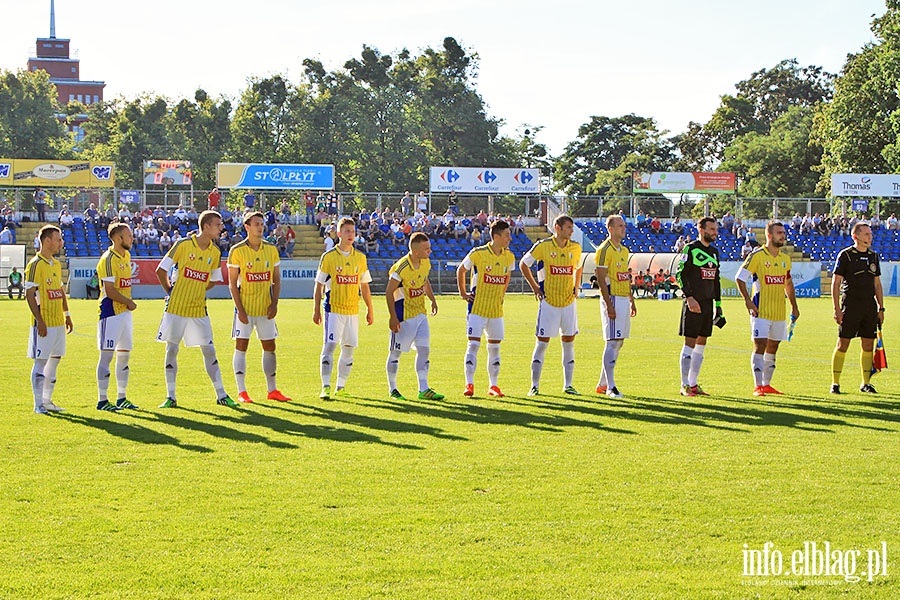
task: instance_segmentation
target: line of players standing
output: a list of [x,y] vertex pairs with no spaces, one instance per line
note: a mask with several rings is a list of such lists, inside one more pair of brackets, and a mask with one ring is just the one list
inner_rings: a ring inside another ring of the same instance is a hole
[[[223,229],[221,216],[210,209],[199,216],[199,232],[177,242],[160,262],[156,275],[168,298],[156,340],[166,344],[165,372],[168,395],[159,408],[176,408],[177,355],[181,344],[199,347],[219,404],[234,407],[238,404],[225,392],[206,308],[206,291],[223,279],[216,240]],[[263,348],[262,365],[270,400],[290,401],[276,386],[275,320],[281,290],[278,250],[263,239],[265,217],[257,211],[245,217],[246,239],[232,248],[228,256],[229,286],[235,306],[232,336],[235,341],[233,365],[240,403],[252,403],[245,384],[247,347],[254,328]],[[358,340],[359,299],[366,303],[368,326],[374,319],[366,256],[354,248],[355,224],[351,218],[339,221],[339,244],[322,255],[316,277],[313,321],[325,329],[321,356],[322,400],[345,394]],[[581,278],[581,246],[571,241],[575,222],[563,214],[555,220],[553,235],[534,244],[518,264],[539,303],[531,367],[532,383],[528,396],[537,396],[547,348],[552,337],[561,336],[564,394],[578,394],[572,384],[575,363],[574,339],[578,331],[575,299]],[[784,298],[790,300],[792,324],[799,318],[789,256],[782,249],[786,239],[784,225],[773,221],[766,227],[766,244],[746,258],[736,278],[749,314],[754,348],[751,360],[755,396],[781,393],[771,386],[778,346],[789,335]],[[473,396],[478,351],[483,337],[487,337],[489,396],[503,397],[499,387],[500,345],[504,337],[503,302],[516,261],[508,248],[511,238],[508,224],[497,220],[490,229],[491,241],[472,250],[456,271],[459,294],[468,303],[464,396]],[[101,290],[98,330],[98,410],[113,411],[138,408],[127,397],[132,324],[130,248],[134,237],[128,224],[114,223],[109,226],[110,247],[97,263]],[[853,228],[854,245],[838,254],[833,281],[834,320],[839,324],[839,340],[832,357],[832,393],[840,393],[839,380],[850,339],[861,336],[861,392],[872,393],[874,338],[885,317],[878,256],[870,249],[872,236],[869,226],[861,222]],[[430,300],[430,315],[437,315],[438,303],[429,282],[431,244],[425,233],[411,235],[409,252],[390,268],[386,294],[391,335],[386,368],[390,398],[405,400],[396,383],[401,355],[415,348],[419,400],[440,400],[445,397],[429,387],[430,335],[425,301]],[[65,335],[73,330],[56,254],[63,248],[60,230],[51,224],[40,231],[41,250],[26,266],[26,298],[33,317],[27,353],[34,361],[31,377],[35,413],[45,414],[64,410],[51,401],[58,365],[65,352]],[[677,274],[684,296],[679,334],[685,338],[680,357],[682,396],[709,395],[697,384],[707,341],[715,325],[723,326],[716,220],[708,217],[700,220],[698,239],[685,247]],[[636,309],[629,276],[624,220],[615,214],[607,219],[608,237],[596,252],[596,275],[601,284],[601,321],[605,343],[602,369],[596,392],[614,398],[624,397],[615,384],[615,366]],[[114,357],[117,392],[115,403],[108,396]],[[335,390],[331,392],[332,364],[340,346]]]

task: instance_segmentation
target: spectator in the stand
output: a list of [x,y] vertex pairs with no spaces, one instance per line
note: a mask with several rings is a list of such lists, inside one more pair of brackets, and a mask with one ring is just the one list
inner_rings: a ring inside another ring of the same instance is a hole
[[256,202],[256,197],[252,190],[248,190],[243,199],[244,203],[244,207],[247,209],[254,209]]
[[105,213],[107,225],[112,222],[117,220],[118,216],[118,212],[112,204],[113,203],[107,203],[107,207]]
[[794,213],[796,214],[791,218],[791,227],[795,232],[799,233],[803,220],[798,211]]
[[290,225],[288,225],[285,231],[286,244],[285,251],[286,256],[289,258],[293,257],[293,254],[296,241],[296,234]]
[[482,238],[482,233],[480,228],[476,226],[471,233],[470,238],[471,243],[473,247],[479,246]]
[[138,224],[133,231],[133,237],[135,241],[139,244],[143,244],[146,242],[147,238],[146,230],[144,229],[142,224]]
[[291,219],[291,208],[289,203],[286,198],[282,200],[279,209],[279,223],[283,225],[289,224]]
[[369,254],[375,253],[377,254],[380,250],[380,248],[376,233],[377,229],[371,229],[365,239],[365,252]]
[[265,222],[267,231],[270,231],[274,229],[277,223],[277,216],[275,212],[274,208],[270,207],[265,215]]
[[416,202],[417,209],[424,213],[428,210],[428,203],[429,205],[428,199],[425,195],[424,191],[420,191],[418,196]]
[[882,222],[880,219],[878,214],[874,214],[872,218],[868,221],[872,229],[875,230],[882,228]]
[[43,188],[39,187],[35,191],[33,197],[34,204],[37,214],[37,221],[42,222],[46,220],[47,195]]
[[228,209],[227,205],[223,205],[221,211],[219,211],[222,218],[223,224],[226,229],[231,229],[234,224],[234,214]]
[[636,219],[636,224],[638,229],[642,229],[650,225],[646,216],[642,210],[639,210]]
[[118,212],[118,218],[120,222],[126,223],[130,223],[132,216],[132,214],[127,205],[123,204],[120,208]]
[[170,230],[179,229],[180,221],[172,209],[169,209],[165,218],[165,222],[170,228]]
[[334,248],[336,244],[335,230],[332,228],[324,237],[324,252],[327,252]]
[[199,224],[198,225],[199,216],[192,204],[186,214],[186,222],[189,228],[189,229],[198,228]]
[[831,225],[830,221],[827,217],[823,218],[816,215],[819,220],[815,227],[815,231],[820,235],[824,237],[829,235],[831,232]]
[[671,225],[670,229],[672,233],[679,235],[683,234],[684,230],[684,224],[681,222],[680,217],[675,217]]
[[753,251],[754,247],[749,240],[745,240],[745,242],[741,249],[741,260],[743,260]]
[[393,239],[399,242],[403,240],[403,234],[401,229],[401,225],[398,219],[394,219],[390,226],[391,234]]
[[686,245],[685,239],[683,235],[680,235],[677,240],[673,244],[672,251],[676,253],[681,253]]
[[278,250],[280,256],[285,256],[286,254],[287,240],[285,231],[283,225],[277,225],[274,230],[275,244]]
[[448,210],[452,212],[455,216],[459,214],[458,209],[458,201],[455,189],[451,191],[448,196]]
[[662,225],[660,220],[656,216],[652,216],[650,222],[650,231],[653,233],[658,235],[661,231]]
[[400,200],[400,209],[403,216],[410,214],[412,207],[413,201],[409,191],[405,191],[404,195]]
[[214,187],[212,191],[208,195],[208,210],[218,211],[221,195],[217,187]]
[[227,230],[223,229],[220,234],[218,241],[218,245],[223,255],[227,255],[231,245],[231,241],[229,232]]
[[806,213],[801,222],[800,229],[800,235],[806,235],[812,232],[813,226],[812,218],[809,213]]
[[724,213],[726,214],[722,218],[722,226],[725,230],[730,232],[733,230],[735,219],[733,215],[729,212]]
[[464,239],[468,239],[469,233],[467,229],[461,220],[455,222],[453,233],[454,238],[458,241],[460,238]]
[[651,253],[656,253],[656,251],[655,246],[651,245],[650,245],[648,249],[648,252]]
[[323,227],[323,223],[327,218],[328,216],[324,209],[320,209],[315,216],[315,225],[321,229]]
[[178,220],[179,224],[186,223],[187,219],[187,212],[182,205],[179,205],[177,209],[174,211],[174,215]]
[[900,220],[897,218],[895,213],[891,213],[887,220],[887,226],[888,230],[893,231],[900,230]]
[[159,247],[159,253],[164,254],[169,251],[172,246],[172,239],[167,231],[164,231],[159,234],[159,240],[157,243]]
[[145,229],[146,237],[146,244],[152,246],[157,246],[159,238],[159,233],[157,229],[151,225]]
[[89,222],[96,225],[99,221],[100,214],[96,207],[95,203],[91,202],[88,208],[84,212],[84,218],[85,222]]
[[0,232],[0,244],[5,245],[9,245],[15,243],[14,235],[9,225],[6,225]]
[[333,189],[327,194],[326,201],[327,206],[326,211],[330,216],[338,216],[338,198]]
[[68,229],[73,228],[74,218],[71,214],[67,208],[63,208],[60,212],[59,217],[59,224],[62,229]]
[[757,241],[758,243],[757,237],[755,232],[752,228],[748,228],[745,238],[746,241]]
[[170,228],[165,222],[164,218],[158,218],[154,224],[155,228],[160,234],[160,235],[164,232],[169,232]]
[[525,224],[524,215],[520,214],[517,218],[514,225],[513,230],[513,235],[524,234],[525,230]]
[[312,193],[313,192],[307,190],[304,194],[305,216],[305,225],[313,225],[315,221],[315,198]]

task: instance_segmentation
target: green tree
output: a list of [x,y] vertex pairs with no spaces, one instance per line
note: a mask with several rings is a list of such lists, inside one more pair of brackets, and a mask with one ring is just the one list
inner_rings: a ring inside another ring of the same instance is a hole
[[653,119],[630,114],[622,117],[605,117],[593,116],[590,121],[579,128],[577,139],[569,144],[555,163],[555,174],[556,188],[570,195],[585,194],[608,194],[631,193],[630,178],[632,170],[652,170],[661,171],[669,169],[675,160],[675,146],[672,140],[665,137],[669,132],[659,131]]
[[877,42],[866,44],[859,52],[849,56],[836,81],[833,100],[822,107],[815,120],[814,138],[823,145],[822,174],[819,190],[823,191],[830,188],[830,175],[838,172],[885,173],[900,172],[900,102],[897,91],[900,80],[900,1],[886,0],[886,14],[873,20],[872,30]]
[[71,140],[56,115],[61,112],[57,99],[57,91],[46,72],[41,70],[32,72],[21,70],[15,73],[8,71],[0,71],[0,156],[15,158],[43,158],[58,159],[69,158],[72,148]]
[[750,132],[737,137],[725,150],[725,159],[719,169],[735,172],[739,182],[741,195],[747,197],[813,197],[819,175],[815,170],[821,162],[822,147],[810,141],[814,109],[806,106],[792,106],[775,120],[767,133]]
[[176,155],[170,158],[192,160],[194,184],[198,189],[209,189],[215,186],[216,164],[221,161],[228,149],[231,141],[230,121],[231,103],[223,97],[216,101],[212,100],[204,90],[198,89],[195,93],[193,102],[184,98],[177,103],[171,113],[171,123],[168,134]]

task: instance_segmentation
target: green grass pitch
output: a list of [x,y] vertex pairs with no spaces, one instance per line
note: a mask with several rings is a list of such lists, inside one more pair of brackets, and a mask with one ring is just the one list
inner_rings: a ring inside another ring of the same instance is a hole
[[[602,351],[597,298],[580,300],[575,383],[581,397],[563,396],[559,341],[551,342],[539,397],[527,398],[536,304],[529,296],[508,297],[500,384],[508,397],[488,400],[484,344],[480,352],[475,398],[463,398],[464,302],[445,295],[432,321],[431,386],[448,397],[445,401],[389,401],[386,388],[387,316],[383,297],[376,298],[377,324],[362,328],[347,398],[328,402],[318,400],[321,330],[311,323],[311,300],[284,300],[279,312],[279,386],[294,402],[266,402],[258,342],[250,342],[248,384],[256,403],[236,410],[216,405],[198,349],[181,349],[177,410],[156,409],[165,396],[163,345],[153,342],[163,302],[138,302],[129,397],[143,410],[116,414],[95,411],[96,301],[70,301],[76,329],[60,368],[54,400],[68,411],[58,416],[33,415],[25,346],[29,315],[24,302],[0,300],[0,329],[3,333],[0,477],[0,598],[237,598],[897,598],[900,548],[900,393],[896,369],[876,375],[877,396],[859,394],[858,341],[851,346],[843,378],[844,396],[829,396],[830,357],[836,333],[829,299],[799,300],[802,313],[793,342],[782,344],[773,384],[786,395],[753,399],[747,315],[738,301],[725,301],[728,326],[711,337],[700,381],[711,397],[678,397],[678,301],[642,300],[617,368],[617,383],[627,398],[616,401],[594,394]],[[853,583],[841,576],[791,575],[791,554],[806,542],[830,543],[847,569],[851,550],[860,550],[856,576],[867,570],[867,550],[887,548],[888,573]],[[226,389],[236,396],[231,366],[231,302],[209,302]],[[783,556],[783,574],[770,577],[745,575],[745,550],[762,550],[766,541]],[[889,298],[885,334],[889,364],[897,358],[900,300]],[[412,353],[401,358],[400,390],[412,398],[416,387]]]

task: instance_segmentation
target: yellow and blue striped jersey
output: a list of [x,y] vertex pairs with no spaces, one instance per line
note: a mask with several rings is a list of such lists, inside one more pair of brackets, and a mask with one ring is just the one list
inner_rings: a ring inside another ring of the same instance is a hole
[[[629,250],[622,244],[617,248],[608,237],[598,248],[595,255],[596,267],[606,267],[607,271],[605,283],[608,287],[610,295],[628,297],[631,293],[631,282],[628,267]],[[605,282],[599,282],[601,286]]]
[[130,252],[126,250],[123,255],[117,254],[112,246],[102,254],[97,266],[98,279],[101,283],[100,288],[99,318],[102,319],[126,312],[128,307],[119,302],[115,302],[107,296],[104,282],[108,281],[113,283],[116,290],[127,298],[132,298],[132,272]]
[[168,313],[184,317],[196,318],[207,316],[206,301],[207,284],[211,281],[221,281],[221,252],[215,243],[210,242],[205,250],[200,248],[196,240],[197,235],[193,234],[176,242],[160,263],[160,267],[168,271],[173,265],[177,269],[175,279],[165,309]]
[[272,299],[272,294],[275,272],[281,263],[278,251],[275,245],[263,240],[258,250],[254,250],[245,239],[231,248],[227,262],[228,268],[237,268],[239,272],[237,284],[239,290],[241,302],[247,315],[256,317],[267,316]]
[[324,311],[339,314],[355,315],[359,313],[360,285],[371,281],[371,276],[368,270],[366,255],[353,248],[347,256],[337,246],[321,255],[316,280],[324,285],[325,290],[324,303]]
[[425,287],[431,267],[429,258],[422,259],[418,269],[413,267],[411,255],[408,253],[392,266],[389,272],[389,277],[401,282],[394,295],[394,299],[397,316],[400,322],[422,314],[426,314],[425,303]]
[[515,258],[512,252],[507,249],[503,250],[500,255],[494,253],[492,242],[472,249],[463,262],[465,268],[472,269],[471,280],[471,293],[475,296],[474,301],[469,303],[469,312],[486,318],[497,318],[503,316],[503,303],[505,294],[510,278],[510,272],[514,270]]
[[[38,253],[29,262],[26,267],[25,289],[37,287],[38,291],[36,297],[40,310],[41,315],[47,327],[65,326],[65,319],[63,305],[65,294],[62,284],[60,262],[54,258],[46,259]],[[36,323],[32,315],[32,326]]]
[[580,245],[568,239],[566,246],[560,249],[552,236],[535,243],[526,255],[526,265],[531,261],[527,260],[529,256],[537,265],[537,280],[548,304],[557,307],[565,307],[575,301],[577,283],[573,277],[580,267],[582,249]]

